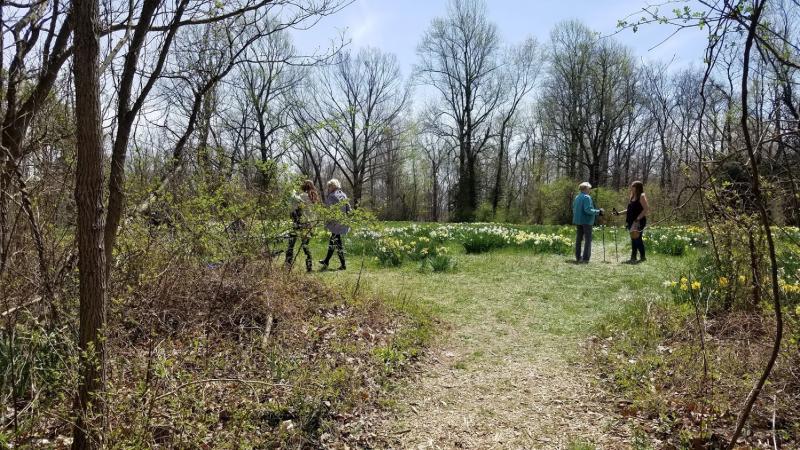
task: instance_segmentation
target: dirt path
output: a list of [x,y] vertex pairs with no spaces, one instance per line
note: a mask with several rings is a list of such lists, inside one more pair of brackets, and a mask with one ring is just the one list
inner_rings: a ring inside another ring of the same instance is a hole
[[593,325],[633,295],[652,295],[652,286],[661,275],[657,264],[632,273],[619,265],[574,266],[566,263],[563,257],[482,255],[468,258],[457,273],[425,279],[412,272],[374,273],[371,282],[392,294],[420,296],[439,308],[450,328],[442,341],[418,367],[418,371],[395,395],[394,405],[380,420],[375,432],[381,447],[431,449],[469,448],[474,449],[607,449],[630,448],[630,429],[618,414],[611,396],[601,391],[595,372],[582,362],[581,344],[588,339]]
[[[588,369],[564,357],[576,350],[578,343],[574,341],[547,343],[529,349],[520,345],[512,331],[503,337],[486,342],[478,342],[474,339],[454,338],[442,349],[429,356],[425,369],[404,390],[403,399],[384,421],[382,433],[388,444],[397,448],[437,449],[442,448],[500,449],[517,448],[579,448],[578,443],[591,443],[600,448],[625,448],[629,438],[626,428],[621,424],[595,383]],[[463,335],[484,336],[478,330],[461,327],[456,331]],[[476,352],[486,356],[476,358]]]

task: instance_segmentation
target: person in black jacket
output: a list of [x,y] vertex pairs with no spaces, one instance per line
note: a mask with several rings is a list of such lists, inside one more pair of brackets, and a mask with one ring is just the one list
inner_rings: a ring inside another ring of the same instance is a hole
[[647,216],[650,210],[647,198],[644,192],[644,187],[642,181],[634,181],[631,185],[628,205],[626,209],[618,212],[614,211],[615,215],[626,214],[626,228],[630,232],[632,253],[630,260],[626,263],[633,264],[637,263],[637,252],[640,257],[638,262],[642,262],[646,261],[645,248],[642,234],[647,224]]
[[294,251],[297,240],[300,239],[300,246],[306,257],[305,263],[307,272],[312,272],[312,255],[309,248],[309,243],[313,233],[313,221],[311,217],[313,213],[312,209],[313,205],[320,202],[320,197],[311,180],[307,180],[302,183],[300,195],[293,193],[292,199],[293,205],[290,215],[292,220],[293,228],[289,235],[288,247],[286,251],[286,266],[291,270],[294,260]]

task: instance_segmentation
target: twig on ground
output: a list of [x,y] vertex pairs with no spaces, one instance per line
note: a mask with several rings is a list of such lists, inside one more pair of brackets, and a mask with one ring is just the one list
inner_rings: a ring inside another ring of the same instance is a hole
[[209,379],[197,380],[184,383],[178,386],[174,389],[158,396],[153,399],[153,401],[157,401],[169,396],[177,394],[181,390],[192,385],[203,384],[218,382],[232,382],[253,385],[260,385],[274,387],[292,387],[292,385],[285,383],[275,383],[256,380],[245,380],[234,378],[213,378]]

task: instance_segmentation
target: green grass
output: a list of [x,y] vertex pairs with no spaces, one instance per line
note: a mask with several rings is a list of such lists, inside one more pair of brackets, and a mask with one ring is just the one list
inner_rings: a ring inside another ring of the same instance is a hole
[[576,439],[569,443],[566,450],[596,450],[597,447],[593,444],[584,440],[580,439]]
[[[465,254],[458,244],[449,245],[458,264],[456,271],[442,273],[420,272],[418,262],[407,261],[400,267],[381,267],[374,258],[366,257],[360,283],[374,292],[401,299],[405,308],[422,308],[453,326],[455,334],[462,339],[488,339],[514,332],[517,342],[535,346],[545,341],[562,340],[570,342],[590,336],[605,317],[616,315],[635,298],[652,298],[668,295],[660,284],[682,268],[692,256],[678,257],[651,255],[646,263],[633,266],[616,263],[613,241],[606,235],[606,262],[603,263],[601,237],[596,235],[593,258],[589,265],[574,265],[569,256],[537,254],[517,249],[504,249],[477,255]],[[358,277],[361,261],[360,255],[348,255],[348,270],[344,272],[329,272],[316,275],[340,284],[354,285]],[[321,235],[313,244],[315,260],[324,257],[325,248]],[[491,342],[478,342],[478,350],[490,355],[486,348],[494,346]],[[620,241],[619,260],[624,260],[629,247]],[[480,331],[476,336],[458,336],[460,330]],[[564,345],[562,349],[567,353],[576,346]],[[335,258],[330,267],[336,267],[338,263]]]
[[[570,370],[565,361],[579,361],[586,357],[580,344],[607,327],[622,329],[622,324],[609,321],[627,315],[648,302],[668,301],[671,292],[661,285],[666,280],[672,279],[697,257],[694,250],[681,257],[650,254],[647,262],[633,266],[617,263],[612,234],[606,233],[606,254],[603,262],[602,234],[596,229],[593,259],[589,265],[575,265],[570,256],[534,253],[525,249],[506,248],[479,254],[466,254],[463,245],[449,241],[446,246],[458,265],[455,270],[446,272],[420,271],[420,262],[406,260],[400,267],[382,267],[373,256],[362,259],[357,255],[348,255],[348,270],[313,274],[331,283],[351,289],[359,278],[362,288],[387,298],[396,307],[408,311],[411,316],[439,319],[414,328],[420,336],[412,336],[380,351],[379,357],[391,362],[416,342],[433,342],[456,355],[448,364],[449,369],[466,374],[514,361],[532,368],[544,365]],[[596,447],[581,436],[575,436],[566,448],[589,449]],[[324,257],[325,243],[321,235],[315,240],[312,250],[316,260]],[[629,244],[619,235],[619,262],[628,258]],[[558,434],[556,429],[541,432]],[[331,266],[336,267],[339,263],[334,259]],[[487,415],[493,406],[487,405]]]
[[[576,265],[570,256],[536,253],[520,248],[506,248],[478,254],[466,254],[464,247],[455,241],[446,244],[457,265],[456,270],[438,273],[419,270],[420,263],[407,260],[399,267],[383,267],[372,257],[348,256],[348,271],[331,271],[312,275],[350,290],[359,281],[361,288],[381,296],[413,316],[437,318],[414,332],[422,334],[381,349],[379,356],[389,363],[407,352],[407,346],[417,342],[432,342],[443,350],[447,369],[470,381],[466,386],[491,398],[502,398],[502,393],[515,390],[513,386],[495,385],[510,382],[510,378],[498,375],[498,366],[516,370],[523,379],[531,374],[547,379],[549,374],[558,373],[567,378],[580,378],[584,375],[569,372],[585,365],[571,365],[585,359],[582,344],[608,326],[621,329],[620,323],[610,323],[609,318],[618,318],[650,301],[667,301],[672,293],[663,287],[663,282],[672,279],[697,257],[693,251],[682,257],[651,254],[645,264],[629,265],[618,263],[614,251],[613,235],[606,233],[606,254],[603,262],[602,234],[597,229],[593,259],[589,265]],[[471,417],[493,423],[505,420],[503,415],[496,416],[498,405],[490,403],[475,405],[477,413]],[[593,441],[579,435],[568,441],[560,441],[568,448],[579,450],[596,448]],[[543,435],[559,440],[562,431],[545,424],[536,423],[533,429]],[[619,262],[628,258],[629,246],[619,235]],[[312,249],[315,255],[324,256],[325,246],[320,236]],[[404,427],[414,428],[415,413],[404,416]],[[446,392],[440,400],[453,404]],[[553,388],[574,386],[568,382]]]

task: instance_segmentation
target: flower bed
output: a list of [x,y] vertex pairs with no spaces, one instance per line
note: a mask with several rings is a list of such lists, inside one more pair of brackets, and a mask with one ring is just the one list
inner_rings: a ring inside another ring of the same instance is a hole
[[555,233],[537,232],[540,227],[516,227],[492,224],[409,224],[411,225],[368,230],[360,230],[353,233],[349,249],[351,253],[358,255],[362,254],[376,257],[380,265],[398,267],[406,260],[421,262],[423,266],[429,266],[435,271],[441,271],[454,266],[447,244],[460,244],[468,254],[476,254],[503,248],[519,248],[539,253],[568,254],[573,242],[561,234],[563,227],[556,228],[550,227]]

